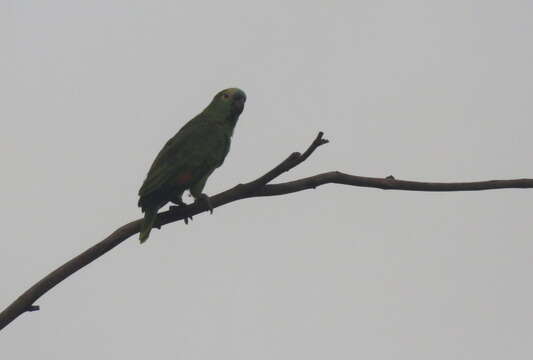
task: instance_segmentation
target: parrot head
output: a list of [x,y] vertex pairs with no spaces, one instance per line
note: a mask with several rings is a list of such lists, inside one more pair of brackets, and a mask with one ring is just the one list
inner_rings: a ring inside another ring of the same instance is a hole
[[235,88],[229,88],[223,90],[216,94],[208,108],[214,109],[218,112],[227,113],[229,117],[236,118],[242,113],[246,99],[246,95],[241,89]]

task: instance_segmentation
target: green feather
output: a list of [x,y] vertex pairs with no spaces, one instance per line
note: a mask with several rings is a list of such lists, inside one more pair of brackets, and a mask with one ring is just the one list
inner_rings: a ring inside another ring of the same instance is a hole
[[141,243],[144,243],[148,238],[152,228],[155,220],[157,216],[157,210],[159,209],[149,209],[145,212],[145,216],[142,225],[141,224],[140,236],[139,238]]

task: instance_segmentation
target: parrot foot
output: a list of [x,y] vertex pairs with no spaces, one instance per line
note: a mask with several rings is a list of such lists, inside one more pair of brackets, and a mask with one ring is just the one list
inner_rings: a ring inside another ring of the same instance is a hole
[[180,198],[177,197],[172,199],[171,198],[170,202],[176,205],[181,206],[186,206],[186,203]]
[[201,193],[196,199],[195,201],[198,202],[202,201],[202,203],[203,201],[212,215],[213,213],[213,208],[212,203],[209,196],[207,194],[203,193]]
[[[186,205],[182,200],[181,203],[177,205],[172,205],[169,207],[169,211],[171,212],[179,210],[181,208],[185,207]],[[189,220],[193,221],[193,217],[189,215],[190,216],[187,216],[183,219],[186,225],[188,225]],[[172,201],[170,202],[174,203],[176,202]]]

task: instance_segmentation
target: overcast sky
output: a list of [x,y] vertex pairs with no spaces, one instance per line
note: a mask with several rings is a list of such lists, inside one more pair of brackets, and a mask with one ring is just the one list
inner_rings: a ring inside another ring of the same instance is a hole
[[[205,192],[214,194],[262,175],[294,151],[303,151],[321,130],[332,143],[318,149],[308,161],[276,181],[289,180],[333,170],[359,175],[426,181],[464,181],[533,177],[531,136],[533,129],[533,2],[477,0],[443,1],[142,1],[0,0],[2,91],[0,150],[2,169],[0,214],[3,232],[0,244],[0,307],[4,307],[40,278],[127,222],[140,217],[136,194],[154,157],[163,145],[184,123],[203,109],[220,89],[236,86],[248,93],[247,103],[236,129],[230,154],[209,180]],[[199,214],[189,226],[177,222],[153,233],[144,246],[134,237],[60,284],[37,302],[42,311],[24,314],[0,333],[1,359],[409,359],[525,359],[533,357],[533,227],[532,222],[533,190],[499,190],[470,193],[415,193],[329,185],[287,196],[245,200],[215,209],[214,215]]]

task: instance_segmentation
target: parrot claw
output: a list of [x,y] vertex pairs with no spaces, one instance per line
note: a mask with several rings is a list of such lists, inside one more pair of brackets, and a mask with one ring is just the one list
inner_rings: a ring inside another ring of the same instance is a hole
[[198,202],[203,201],[207,207],[211,215],[212,213],[213,215],[213,208],[212,203],[209,196],[207,194],[203,193],[201,194],[200,194],[196,200]]
[[176,196],[169,201],[172,203],[179,206],[186,206],[187,204],[183,201],[181,197]]
[[[181,204],[176,206],[174,205],[173,205],[169,207],[169,211],[176,211],[181,208],[187,205],[183,202]],[[192,221],[193,219],[193,217],[189,215],[190,216],[187,216],[183,219],[186,225],[188,225],[189,219]]]

